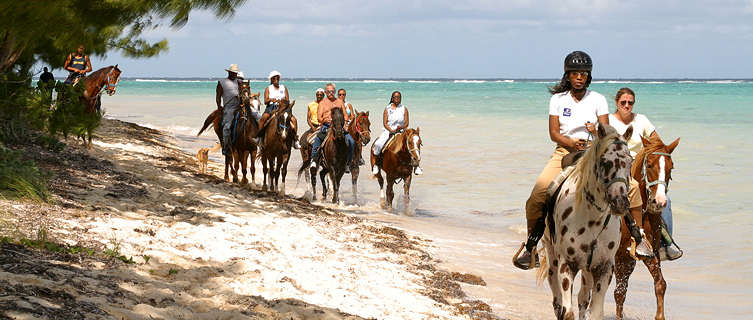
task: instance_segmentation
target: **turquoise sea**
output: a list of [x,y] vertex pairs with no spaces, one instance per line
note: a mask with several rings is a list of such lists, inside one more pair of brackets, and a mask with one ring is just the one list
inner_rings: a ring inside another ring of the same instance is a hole
[[[413,217],[385,213],[377,208],[379,190],[375,181],[362,174],[359,180],[359,203],[353,203],[348,175],[344,178],[341,193],[345,209],[397,224],[435,239],[438,253],[448,265],[481,275],[490,283],[485,289],[467,288],[471,293],[487,301],[501,316],[516,319],[550,318],[552,314],[549,288],[536,286],[533,273],[515,270],[509,261],[513,252],[524,238],[524,204],[536,178],[554,147],[547,134],[548,89],[556,80],[406,80],[339,79],[331,81],[348,91],[348,100],[360,111],[370,111],[373,137],[381,132],[381,114],[393,90],[400,90],[410,113],[411,127],[420,127],[423,141],[422,162],[426,174],[415,178],[411,189]],[[637,93],[635,111],[647,115],[667,144],[677,138],[682,139],[672,155],[675,166],[669,188],[674,212],[676,240],[685,251],[685,258],[663,265],[668,284],[666,312],[669,319],[745,319],[753,312],[753,305],[748,299],[753,293],[753,240],[747,236],[753,229],[753,144],[748,136],[753,130],[753,80],[595,80],[589,88],[606,96],[612,113],[615,109],[613,96],[620,87],[630,87]],[[214,109],[215,79],[125,79],[120,81],[116,96],[102,98],[107,116],[169,131],[176,135],[181,146],[192,153],[217,141],[212,132],[195,137],[205,117]],[[645,268],[639,265],[632,280],[627,303],[628,319],[652,319],[654,307],[652,283]],[[305,105],[314,99],[314,91],[330,80],[283,80],[296,104],[294,111],[301,127],[305,127]],[[300,196],[307,189],[303,180],[295,189],[295,172],[300,164],[300,154],[294,151],[288,177],[288,192]],[[252,81],[252,91],[263,91],[267,81]],[[614,317],[613,299],[608,294],[607,315]],[[261,181],[261,170],[257,170],[256,183]],[[398,186],[395,194],[402,195],[402,187]]]

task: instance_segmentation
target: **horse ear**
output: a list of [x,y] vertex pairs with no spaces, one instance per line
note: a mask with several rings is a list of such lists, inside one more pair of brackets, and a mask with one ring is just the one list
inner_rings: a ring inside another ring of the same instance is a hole
[[630,125],[626,130],[623,136],[626,140],[630,140],[631,136],[632,138],[633,130],[634,130],[632,125]]
[[368,110],[365,114],[368,116],[369,115],[369,111]]
[[598,138],[604,138],[607,134],[606,130],[603,124],[598,124],[597,127],[597,134]]
[[117,63],[114,67],[116,70],[118,68],[118,64]]
[[292,109],[295,104],[296,100],[294,100],[290,103],[289,108],[290,108]]
[[680,138],[679,137],[668,146],[667,147],[667,153],[669,153],[671,154],[675,148],[676,148],[679,143]]
[[419,136],[420,134],[420,127],[417,127],[416,132]]
[[644,147],[645,147],[649,145],[651,145],[651,141],[648,139],[647,139],[642,135],[640,135],[641,140],[643,148]]

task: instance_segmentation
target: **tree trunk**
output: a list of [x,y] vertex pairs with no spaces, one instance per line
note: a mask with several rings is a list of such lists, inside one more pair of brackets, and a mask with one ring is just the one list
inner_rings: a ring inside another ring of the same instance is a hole
[[0,43],[0,74],[5,73],[9,67],[15,64],[17,60],[21,55],[25,47],[25,43],[18,43],[15,38],[14,34],[9,31],[5,31],[2,36]]

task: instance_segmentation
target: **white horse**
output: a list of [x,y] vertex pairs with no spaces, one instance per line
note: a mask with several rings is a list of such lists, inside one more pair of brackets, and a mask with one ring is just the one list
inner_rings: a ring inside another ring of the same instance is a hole
[[[548,263],[548,269],[540,268],[540,277],[548,277],[553,296],[554,313],[558,319],[575,319],[572,298],[573,281],[578,272],[582,272],[582,285],[578,297],[579,319],[602,319],[604,298],[612,278],[615,254],[620,242],[620,217],[629,212],[628,188],[632,161],[626,142],[632,133],[632,126],[621,137],[611,126],[600,124],[593,143],[573,169],[572,173],[563,183],[551,213],[547,218],[547,228],[543,240],[546,255],[541,264],[543,268]],[[611,215],[619,216],[611,219]]]

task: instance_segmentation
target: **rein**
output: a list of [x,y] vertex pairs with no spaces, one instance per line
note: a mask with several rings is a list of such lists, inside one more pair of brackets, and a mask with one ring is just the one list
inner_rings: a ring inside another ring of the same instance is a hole
[[361,130],[359,120],[362,118],[368,118],[368,116],[364,114],[360,115],[358,115],[355,120],[355,130],[359,137],[360,139],[360,136],[364,135],[365,132],[369,130],[368,129],[363,131]]
[[[113,95],[108,92],[115,92],[117,86],[117,82],[115,82],[115,84],[110,83],[112,82],[112,74],[116,67],[112,67],[105,77],[105,86],[103,86],[98,94],[98,96],[102,94],[102,92],[107,91],[109,95]],[[112,91],[109,90],[112,89]]]

